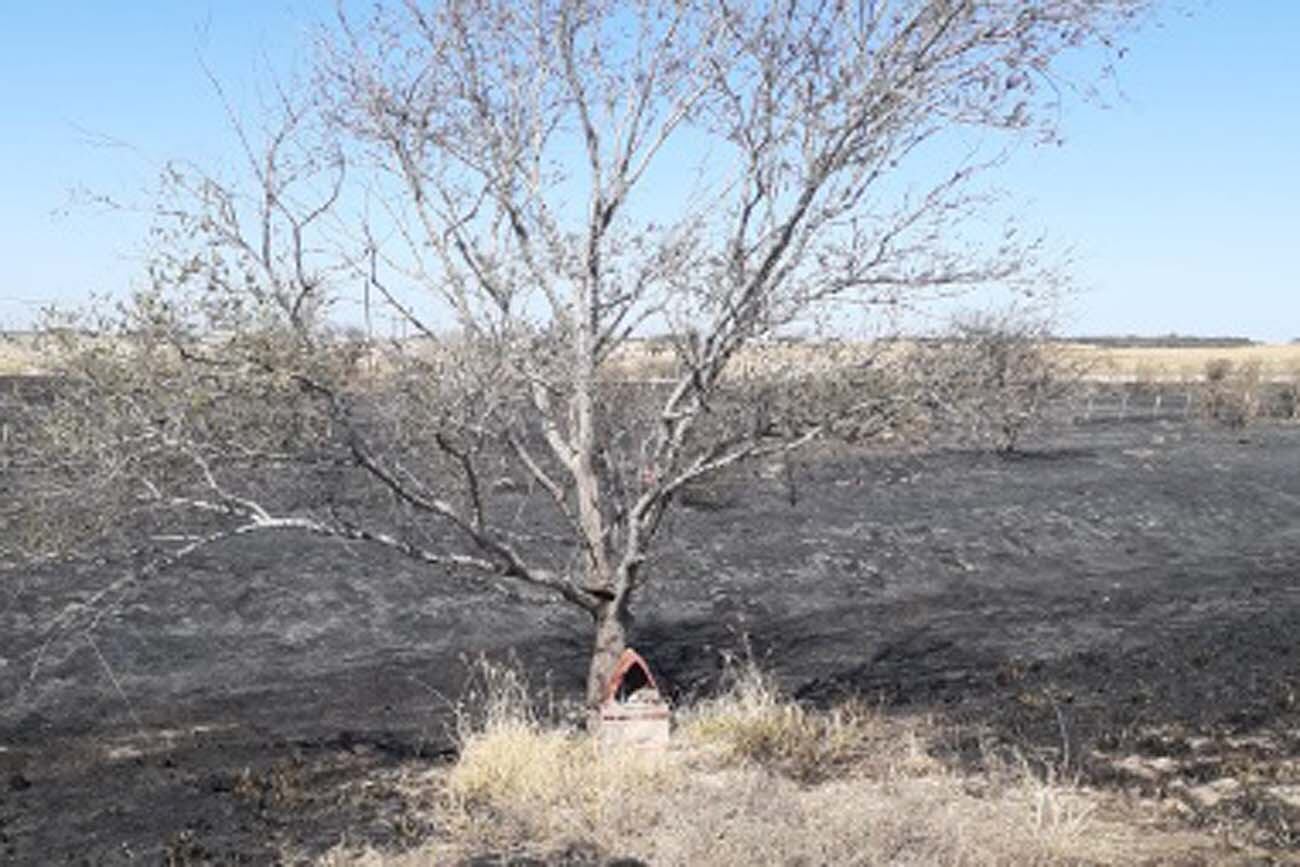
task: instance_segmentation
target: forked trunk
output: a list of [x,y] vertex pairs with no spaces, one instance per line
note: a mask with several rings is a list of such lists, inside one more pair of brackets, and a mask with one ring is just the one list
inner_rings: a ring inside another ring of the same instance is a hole
[[589,711],[595,712],[603,698],[606,686],[627,644],[627,631],[630,617],[626,605],[611,601],[600,607],[594,615],[595,623],[595,636],[587,683],[586,697]]

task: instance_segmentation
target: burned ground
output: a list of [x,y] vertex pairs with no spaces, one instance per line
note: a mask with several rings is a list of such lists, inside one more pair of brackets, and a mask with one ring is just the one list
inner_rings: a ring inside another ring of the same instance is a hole
[[[1295,802],[1300,733],[1300,427],[1262,426],[1240,433],[1170,421],[1077,427],[1012,457],[961,451],[882,455],[839,449],[806,456],[790,475],[760,467],[691,491],[666,527],[649,590],[638,606],[633,640],[680,701],[714,688],[726,656],[748,646],[796,695],[815,703],[856,695],[900,712],[925,711],[956,723],[951,760],[967,763],[1001,746],[1088,782],[1188,800],[1187,822],[1240,821],[1281,859],[1300,833]],[[374,783],[374,772],[443,761],[451,745],[446,725],[471,653],[514,653],[562,694],[581,695],[588,636],[583,619],[561,606],[534,604],[364,548],[290,534],[227,543],[153,578],[106,608],[95,629],[45,641],[47,623],[70,603],[83,602],[132,564],[115,558],[7,571],[0,591],[0,857],[17,863],[266,862],[351,839],[398,847],[429,832],[410,794]],[[1276,768],[1278,779],[1213,803],[1193,797],[1199,784],[1231,776],[1245,765]]]

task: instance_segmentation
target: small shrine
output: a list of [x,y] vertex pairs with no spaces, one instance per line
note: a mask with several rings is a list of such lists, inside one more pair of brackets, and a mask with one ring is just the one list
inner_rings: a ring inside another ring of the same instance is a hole
[[666,748],[669,742],[671,715],[667,702],[662,695],[646,662],[636,651],[629,648],[624,650],[607,684],[604,697],[599,709],[598,736],[601,745],[618,745],[651,748]]

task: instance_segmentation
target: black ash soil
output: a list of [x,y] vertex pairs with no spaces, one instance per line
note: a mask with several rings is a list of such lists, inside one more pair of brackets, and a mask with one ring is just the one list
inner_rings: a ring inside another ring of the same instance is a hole
[[[792,477],[758,469],[691,492],[666,529],[647,597],[640,602],[634,640],[680,700],[714,686],[725,654],[748,644],[796,695],[816,703],[863,695],[888,709],[932,711],[970,735],[951,744],[952,761],[977,762],[999,745],[1097,784],[1142,788],[1151,794],[1232,774],[1234,761],[1293,768],[1300,757],[1300,427],[1264,426],[1239,433],[1180,424],[1135,423],[1077,428],[1012,458],[964,451],[878,457],[834,451],[804,458]],[[415,794],[379,782],[447,759],[447,712],[460,690],[468,654],[514,652],[564,693],[579,694],[588,637],[584,621],[560,605],[540,606],[350,545],[281,534],[219,548],[151,580],[108,610],[95,629],[50,643],[33,672],[47,623],[68,604],[87,600],[130,563],[77,563],[4,574],[0,594],[0,864],[272,863],[350,840],[399,849],[432,832]],[[1236,803],[1262,843],[1284,854],[1300,825],[1289,803],[1262,796]],[[1127,771],[1113,757],[1187,757],[1164,777]]]

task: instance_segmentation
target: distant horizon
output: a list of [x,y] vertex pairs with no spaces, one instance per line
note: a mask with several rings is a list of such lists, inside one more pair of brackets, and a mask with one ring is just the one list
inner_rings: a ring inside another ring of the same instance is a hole
[[[1175,347],[1179,344],[1194,347],[1212,348],[1216,346],[1227,348],[1234,346],[1275,346],[1300,344],[1300,336],[1282,340],[1260,340],[1244,335],[1219,334],[1213,335],[1178,333],[1173,332],[1149,334],[1128,333],[1098,334],[1063,332],[1052,332],[1047,336],[1056,341],[1081,344],[1096,343],[1119,344],[1126,342],[1151,346]],[[36,327],[13,328],[0,321],[0,341],[33,337],[46,332]],[[889,341],[897,340],[934,339],[934,334],[902,331],[875,339]],[[830,343],[843,338],[792,335],[770,337],[773,342],[794,342],[824,340]],[[632,336],[628,343],[664,341],[672,338],[673,334],[666,332]],[[376,341],[400,339],[427,339],[418,334],[404,338],[385,336],[374,337]]]

